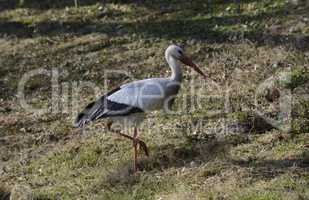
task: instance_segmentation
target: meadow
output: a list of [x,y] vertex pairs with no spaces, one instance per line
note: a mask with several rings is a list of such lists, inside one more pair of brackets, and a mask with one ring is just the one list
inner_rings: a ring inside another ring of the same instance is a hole
[[[107,1],[79,0],[76,7],[74,1],[27,0],[21,1],[0,0],[0,199],[18,198],[43,200],[56,199],[167,200],[210,199],[268,200],[279,199],[296,200],[309,199],[309,31],[309,5],[304,1],[270,0],[242,0],[240,5],[228,0],[205,1],[199,0],[194,1],[174,0],[136,1],[114,0]],[[150,154],[148,158],[140,152],[139,173],[132,175],[132,143],[108,131],[104,120],[91,124],[85,130],[73,129],[72,123],[78,111],[108,90],[129,81],[151,77],[170,76],[170,71],[164,58],[164,52],[167,46],[173,43],[183,45],[186,51],[211,79],[204,81],[189,69],[185,68],[182,88],[174,106],[175,113],[167,115],[161,112],[151,113],[141,129],[141,137],[149,146]],[[277,90],[281,95],[274,95]]]

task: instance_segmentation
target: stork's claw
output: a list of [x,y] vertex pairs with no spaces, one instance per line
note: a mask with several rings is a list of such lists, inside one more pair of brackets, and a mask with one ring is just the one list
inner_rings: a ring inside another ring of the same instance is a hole
[[141,141],[143,140],[138,140],[138,142],[140,146],[143,150],[144,151],[146,156],[148,157],[149,155],[148,147],[146,146],[145,142]]

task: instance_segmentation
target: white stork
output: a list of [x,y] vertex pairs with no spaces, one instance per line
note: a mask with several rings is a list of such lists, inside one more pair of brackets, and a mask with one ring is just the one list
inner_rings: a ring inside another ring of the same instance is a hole
[[133,128],[133,136],[118,132],[116,133],[129,139],[133,142],[134,154],[133,171],[137,172],[137,145],[140,145],[148,157],[148,149],[146,145],[142,140],[138,139],[138,132],[137,127],[145,118],[147,112],[157,110],[167,110],[172,103],[180,88],[180,84],[182,80],[182,71],[179,61],[191,67],[206,79],[206,75],[194,64],[190,58],[186,56],[182,48],[176,45],[170,45],[165,52],[165,58],[170,67],[172,72],[170,77],[166,78],[152,78],[136,81],[122,85],[112,90],[98,99],[98,100],[91,103],[78,115],[74,123],[74,127],[82,127],[87,123],[102,118],[109,118],[108,125],[109,130],[113,122],[122,123],[128,127]]

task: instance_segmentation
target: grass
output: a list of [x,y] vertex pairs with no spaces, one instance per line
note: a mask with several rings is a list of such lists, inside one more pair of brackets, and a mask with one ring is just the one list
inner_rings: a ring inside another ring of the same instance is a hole
[[[30,187],[36,199],[183,199],[244,199],[248,200],[273,199],[305,199],[309,198],[308,151],[308,44],[308,9],[305,5],[293,6],[283,0],[242,1],[241,13],[232,1],[215,1],[210,8],[205,2],[165,1],[107,1],[104,5],[97,1],[80,1],[76,8],[73,1],[38,2],[29,0],[20,5],[15,1],[0,1],[0,187],[0,198],[5,198],[15,186]],[[108,132],[103,122],[90,125],[84,132],[72,128],[72,123],[77,111],[108,89],[130,80],[169,75],[164,58],[164,50],[170,43],[181,43],[212,80],[202,82],[191,70],[184,69],[184,82],[174,108],[177,114],[152,113],[142,128],[141,138],[150,146],[150,157],[146,158],[140,152],[139,173],[131,175],[132,155],[132,144]],[[27,102],[35,108],[48,108],[46,113],[30,112],[22,108],[17,94],[18,86],[23,75],[39,68],[47,70],[48,74],[32,77],[25,86]],[[276,128],[257,130],[255,111],[259,111],[283,124],[282,119],[286,115],[290,117],[291,128],[289,132]],[[281,112],[280,101],[268,102],[263,90],[274,86],[287,93],[281,93],[280,100],[284,100],[285,94],[292,94],[291,112]],[[48,84],[58,74],[59,91]],[[125,70],[125,74],[106,73],[109,70]],[[52,89],[59,93],[59,98],[52,99]]]

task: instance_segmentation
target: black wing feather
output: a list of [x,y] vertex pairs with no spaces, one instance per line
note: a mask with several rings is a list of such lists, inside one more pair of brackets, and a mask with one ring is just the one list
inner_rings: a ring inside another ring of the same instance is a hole
[[84,110],[80,113],[78,115],[74,122],[74,127],[81,127],[88,123],[88,122],[93,121],[97,119],[115,116],[126,116],[135,113],[143,112],[143,110],[139,108],[111,101],[106,98],[109,96],[122,88],[119,87],[112,90],[106,94],[102,96],[96,101],[92,102],[86,106]]

